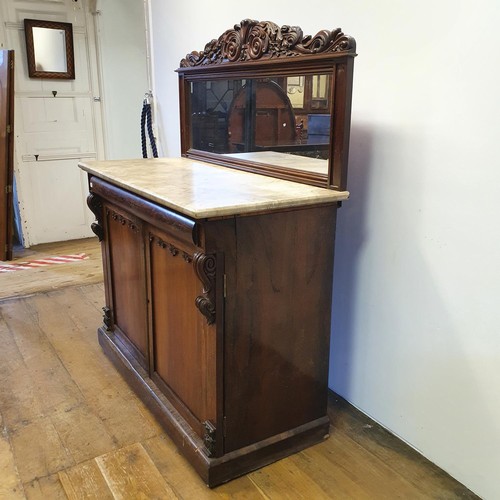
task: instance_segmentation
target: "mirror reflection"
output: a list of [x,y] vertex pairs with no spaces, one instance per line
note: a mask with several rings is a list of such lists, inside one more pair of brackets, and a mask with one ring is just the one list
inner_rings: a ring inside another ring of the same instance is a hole
[[191,136],[191,148],[198,150],[226,155],[245,160],[324,174],[328,172],[329,147],[331,114],[331,74],[326,74],[271,77],[267,78],[198,80],[191,82],[190,90]]
[[37,71],[56,72],[67,72],[65,31],[60,29],[56,29],[37,27],[33,27],[33,37],[35,61],[35,67]]

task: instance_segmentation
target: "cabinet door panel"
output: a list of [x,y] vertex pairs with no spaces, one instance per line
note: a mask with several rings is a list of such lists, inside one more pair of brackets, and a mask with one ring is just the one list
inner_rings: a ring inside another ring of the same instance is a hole
[[168,242],[168,235],[150,236],[150,252],[154,365],[154,370],[166,387],[161,388],[176,396],[178,409],[198,434],[203,435],[202,423],[206,420],[216,421],[215,374],[215,355],[216,329],[215,325],[208,325],[207,320],[195,306],[195,300],[203,294],[203,285],[197,276],[193,264],[193,255],[176,247]]
[[130,342],[140,355],[138,358],[145,368],[148,349],[147,320],[147,309],[143,233],[143,225],[132,216],[109,205],[106,209],[106,217],[108,248],[113,287],[112,292],[112,306],[114,323]]

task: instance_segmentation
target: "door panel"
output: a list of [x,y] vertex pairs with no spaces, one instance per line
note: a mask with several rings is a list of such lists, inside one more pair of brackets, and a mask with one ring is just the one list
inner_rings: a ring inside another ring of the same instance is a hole
[[35,155],[41,155],[39,159],[70,154],[96,155],[94,132],[92,126],[92,115],[91,104],[87,98],[69,97],[49,98],[19,98],[18,102],[23,126],[23,134],[18,141],[18,145],[21,149],[20,154],[23,161],[36,160]]
[[129,214],[112,206],[104,206],[106,220],[108,252],[112,277],[110,281],[114,284],[112,292],[112,307],[114,323],[132,344],[135,356],[140,360],[143,367],[147,369],[148,349],[148,332],[147,309],[143,227],[142,223]]
[[13,174],[13,132],[14,122],[13,109],[14,101],[13,97],[14,89],[13,85],[14,67],[14,51],[1,50],[0,53],[0,228],[0,260],[4,261],[12,259],[13,228],[13,205],[12,196]]
[[[154,232],[150,234],[150,252],[152,307],[152,319],[154,354],[154,371],[165,385],[182,403],[178,409],[200,435],[204,434],[201,423],[206,420],[216,421],[215,366],[215,325],[208,325],[206,319],[195,306],[195,301],[203,292],[203,286],[195,272],[192,261],[192,256],[171,243],[168,235]],[[186,412],[182,406],[188,408]]]
[[[55,161],[34,161],[25,163],[25,170],[28,174],[28,178],[32,194],[32,206],[37,207],[43,207],[43,210],[33,210],[31,217],[32,223],[43,236],[38,238],[48,242],[50,241],[78,239],[88,237],[88,232],[92,219],[86,206],[82,206],[80,200],[88,190],[88,184],[87,177],[83,171],[76,171],[77,175],[68,175],[67,172],[75,169],[75,160],[64,160]],[[49,197],[44,193],[50,193]]]
[[[16,178],[26,246],[42,243],[93,236],[90,227],[92,216],[86,206],[81,174],[77,166],[79,158],[94,159],[102,158],[102,131],[100,103],[93,100],[94,95],[99,96],[96,76],[97,72],[93,27],[86,0],[75,2],[71,0],[2,0],[0,7],[4,13],[7,42],[19,53],[16,71]],[[57,80],[28,78],[23,22],[25,18],[44,19],[71,23],[73,27],[76,78],[72,80]],[[63,214],[62,219],[53,216],[56,202],[60,205],[58,214]]]

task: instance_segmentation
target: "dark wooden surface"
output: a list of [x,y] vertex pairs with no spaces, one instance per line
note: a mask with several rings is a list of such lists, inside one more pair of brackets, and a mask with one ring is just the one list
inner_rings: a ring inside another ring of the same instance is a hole
[[113,322],[140,353],[140,360],[144,367],[147,363],[148,352],[147,306],[146,291],[146,265],[144,257],[144,225],[136,218],[111,204],[105,204],[104,208],[105,216],[105,231],[110,263],[109,270],[106,265],[104,272],[108,274],[113,285],[111,289],[112,302],[106,305],[111,309]]
[[[338,396],[330,395],[328,407],[331,423],[330,438],[261,469],[210,490],[180,453],[179,449],[165,433],[106,357],[98,344],[95,332],[99,325],[104,296],[102,284],[67,287],[60,291],[52,288],[61,266],[51,266],[44,271],[45,291],[0,301],[0,376],[0,424],[3,431],[0,435],[0,497],[11,500],[160,498],[165,499],[217,499],[240,498],[255,500],[272,499],[333,499],[378,500],[399,498],[410,499],[479,499],[472,492]],[[8,274],[22,282],[24,273],[38,277],[38,270]],[[75,253],[81,250],[81,242],[76,242],[64,252]],[[56,248],[42,255],[54,255]]]
[[[194,221],[172,226],[170,221],[184,218],[164,209],[153,209],[151,203],[120,188],[93,179],[94,200],[95,214],[103,219],[104,270],[107,293],[105,328],[100,330],[100,339],[107,352],[138,393],[174,436],[205,481],[211,487],[322,440],[328,429],[326,410],[334,240],[336,205],[292,209],[253,216]],[[191,228],[198,244],[186,237],[185,228]],[[132,206],[134,215],[120,207]],[[162,213],[157,219],[150,214]]]
[[0,261],[11,260],[13,248],[13,201],[12,196],[13,185],[14,117],[14,51],[10,50],[1,50],[0,79],[0,220],[1,224],[0,235]]
[[231,234],[237,234],[237,240],[231,240],[224,245],[232,251],[226,253],[227,286],[224,358],[224,386],[226,429],[225,451],[229,452],[312,421],[325,415],[330,331],[332,270],[336,207],[330,206],[234,219]]
[[216,421],[215,363],[216,333],[214,325],[208,325],[206,319],[195,307],[195,301],[203,292],[202,284],[193,271],[192,253],[182,254],[181,250],[162,247],[159,241],[167,242],[171,240],[168,235],[152,228],[149,235],[154,236],[149,245],[150,265],[152,330],[154,359],[153,370],[169,389],[183,404],[177,407],[199,435],[203,436],[202,422],[206,420]]

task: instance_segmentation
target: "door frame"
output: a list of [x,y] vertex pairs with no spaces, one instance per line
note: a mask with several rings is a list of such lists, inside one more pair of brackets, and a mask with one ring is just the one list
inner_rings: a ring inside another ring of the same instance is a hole
[[[6,55],[7,65],[6,98],[5,107],[5,137],[2,131],[2,160],[0,163],[0,198],[2,201],[0,208],[0,218],[2,222],[2,229],[0,237],[0,260],[5,261],[13,258],[13,190],[14,160],[14,63],[14,50],[1,50]],[[2,118],[2,127],[3,125],[3,116]]]

